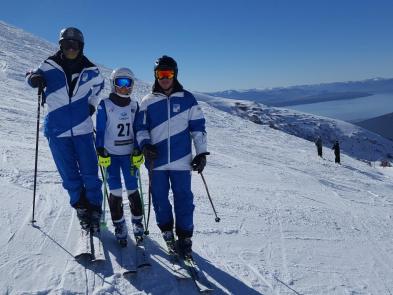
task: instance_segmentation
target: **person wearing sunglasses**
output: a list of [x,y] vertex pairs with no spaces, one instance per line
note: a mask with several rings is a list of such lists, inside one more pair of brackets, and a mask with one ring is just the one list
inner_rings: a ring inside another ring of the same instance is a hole
[[102,202],[101,181],[98,176],[98,167],[93,135],[93,123],[91,117],[99,100],[98,96],[104,85],[104,81],[97,66],[88,60],[84,55],[84,36],[78,28],[69,27],[61,30],[59,40],[60,49],[52,56],[48,58],[35,70],[29,72],[26,76],[28,84],[34,88],[46,88],[44,93],[48,110],[45,122],[45,133],[55,163],[62,179],[63,187],[68,191],[71,206],[75,208],[82,228],[85,231],[89,230],[94,234],[99,234],[99,222],[102,210],[101,208]]
[[[154,72],[155,81],[151,93],[142,99],[136,121],[137,140],[145,156],[146,161],[145,165],[150,172],[152,197],[157,223],[161,231],[169,252],[176,252],[186,258],[192,258],[192,239],[194,229],[193,216],[194,209],[193,196],[191,189],[191,169],[201,174],[206,164],[207,146],[207,139],[204,115],[193,94],[183,89],[177,78],[178,70],[176,61],[171,57],[164,55],[155,61]],[[169,188],[172,188],[175,219],[173,218],[172,205],[169,200]],[[196,156],[192,159],[192,140],[195,147]],[[173,231],[175,226],[177,241],[175,239]]]
[[144,228],[142,222],[143,209],[136,178],[139,168],[143,161],[143,154],[139,151],[134,138],[134,124],[135,116],[139,108],[137,100],[131,99],[131,95],[134,84],[134,76],[131,70],[127,68],[120,68],[113,71],[110,78],[111,90],[109,97],[102,100],[98,107],[96,122],[96,140],[97,152],[99,156],[99,165],[105,168],[108,175],[108,183],[110,191],[109,200],[109,205],[113,224],[115,228],[115,235],[121,246],[127,246],[127,230],[123,207],[121,173],[122,172],[132,217],[131,222],[136,240],[143,238]]

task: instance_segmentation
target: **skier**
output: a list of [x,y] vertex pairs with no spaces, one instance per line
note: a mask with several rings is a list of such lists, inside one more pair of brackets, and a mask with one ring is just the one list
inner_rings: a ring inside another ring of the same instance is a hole
[[335,159],[335,163],[341,164],[340,163],[340,149],[338,140],[337,139],[332,147],[333,151],[334,149]]
[[315,142],[315,144],[317,147],[317,152],[319,157],[322,157],[322,140],[320,136],[319,136]]
[[[176,61],[171,57],[164,55],[155,62],[154,70],[155,82],[151,93],[143,98],[140,107],[136,122],[136,127],[138,144],[142,148],[146,161],[145,165],[149,169],[153,204],[156,215],[156,220],[170,252],[174,253],[177,247],[179,254],[186,258],[192,258],[192,239],[194,226],[193,221],[194,204],[191,188],[191,168],[199,173],[203,171],[206,164],[207,146],[207,137],[205,129],[205,120],[201,109],[193,95],[184,89],[177,79],[178,69]],[[168,197],[170,186],[172,189],[176,224],[175,228],[178,239],[175,247],[175,240],[173,232],[174,222],[171,204]],[[191,139],[194,141],[196,156],[192,159]]]
[[90,231],[94,234],[99,234],[99,222],[102,211],[101,207],[102,203],[101,181],[98,177],[98,170],[96,152],[94,147],[92,115],[98,103],[98,95],[103,88],[104,81],[97,66],[90,62],[84,55],[84,38],[81,31],[72,27],[61,30],[59,41],[60,48],[55,54],[47,59],[36,69],[26,74],[26,79],[29,85],[34,88],[45,88],[46,101],[48,105],[48,112],[45,122],[45,133],[55,163],[62,179],[63,187],[68,191],[71,206],[76,209],[82,229],[86,231]]
[[130,99],[134,84],[134,79],[133,74],[129,68],[120,68],[113,71],[110,78],[111,90],[109,97],[102,100],[98,107],[96,122],[96,140],[97,152],[99,156],[99,164],[103,167],[107,167],[109,190],[110,188],[109,205],[112,219],[115,229],[115,235],[117,239],[122,246],[126,246],[127,242],[127,229],[124,217],[121,176],[120,171],[122,170],[132,216],[132,222],[135,239],[142,238],[144,232],[144,228],[142,224],[142,204],[138,190],[136,174],[140,166],[143,162],[143,154],[138,150],[134,137],[134,119],[139,107],[137,101]]

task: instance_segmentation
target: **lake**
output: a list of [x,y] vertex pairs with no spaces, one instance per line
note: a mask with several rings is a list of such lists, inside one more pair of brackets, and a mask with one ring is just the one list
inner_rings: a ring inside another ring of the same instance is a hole
[[371,96],[345,100],[338,100],[316,103],[283,107],[290,109],[322,116],[338,119],[350,122],[357,122],[393,112],[393,93],[387,93],[385,94],[376,94]]

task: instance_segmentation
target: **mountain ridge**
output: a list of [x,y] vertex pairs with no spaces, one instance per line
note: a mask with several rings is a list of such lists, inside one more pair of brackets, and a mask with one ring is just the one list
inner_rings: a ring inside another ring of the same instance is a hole
[[266,105],[279,107],[302,104],[344,99],[356,98],[373,95],[379,93],[393,93],[393,78],[373,78],[357,81],[338,82],[291,86],[287,87],[279,87],[264,89],[232,90],[228,90],[215,92],[206,92],[205,94],[217,97],[222,97],[243,100],[252,100]]

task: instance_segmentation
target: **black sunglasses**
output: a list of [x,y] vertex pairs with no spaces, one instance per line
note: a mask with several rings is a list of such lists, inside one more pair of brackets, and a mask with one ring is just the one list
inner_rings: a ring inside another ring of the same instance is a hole
[[79,50],[81,49],[81,45],[79,41],[73,40],[62,40],[60,43],[61,47],[65,50],[69,50],[71,49],[75,50]]

